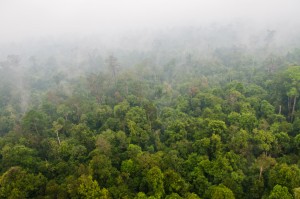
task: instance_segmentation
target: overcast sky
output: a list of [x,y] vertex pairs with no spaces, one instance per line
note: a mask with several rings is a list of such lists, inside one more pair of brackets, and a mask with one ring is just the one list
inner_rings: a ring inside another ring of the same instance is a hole
[[0,0],[0,41],[12,41],[27,38],[35,38],[51,36],[70,35],[86,35],[104,32],[121,32],[124,30],[131,30],[143,28],[156,28],[189,25],[195,26],[215,22],[222,22],[227,23],[234,20],[248,20],[265,24],[280,23],[278,24],[295,23],[300,19],[299,9],[300,7],[300,0]]

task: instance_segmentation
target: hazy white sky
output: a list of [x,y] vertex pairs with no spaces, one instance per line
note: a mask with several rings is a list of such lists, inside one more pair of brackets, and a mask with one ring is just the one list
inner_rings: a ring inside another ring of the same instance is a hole
[[228,22],[232,20],[249,20],[262,23],[282,23],[287,21],[296,23],[300,18],[299,10],[300,4],[300,0],[0,0],[0,40],[12,41],[29,37],[34,38],[50,36],[69,35],[87,35],[100,32],[116,32],[124,30],[133,30],[139,28],[158,28],[166,26],[197,25],[205,23],[220,22]]

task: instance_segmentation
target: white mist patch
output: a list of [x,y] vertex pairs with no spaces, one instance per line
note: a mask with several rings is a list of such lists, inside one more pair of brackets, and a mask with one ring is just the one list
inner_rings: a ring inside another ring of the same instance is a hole
[[267,0],[263,1],[255,0],[205,0],[201,1],[195,0],[184,1],[176,0],[156,0],[148,1],[134,0],[120,1],[116,0],[104,1],[90,0],[86,1],[82,0],[56,0],[48,1],[30,0],[26,1],[8,0],[4,0],[0,2],[0,22],[1,26],[0,41],[13,41],[28,38],[36,38],[53,36],[72,35],[85,35],[96,34],[109,35],[142,28],[149,28],[153,29],[180,26],[187,26],[200,25],[212,23],[229,23],[235,20],[248,20],[264,25],[292,23],[290,24],[298,24],[299,14],[298,10],[300,2],[296,0]]

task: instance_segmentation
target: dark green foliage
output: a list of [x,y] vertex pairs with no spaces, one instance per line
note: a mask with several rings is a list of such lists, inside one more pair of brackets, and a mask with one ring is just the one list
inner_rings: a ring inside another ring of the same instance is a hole
[[39,196],[40,195],[44,195],[46,182],[46,178],[41,174],[37,174],[37,175],[30,173],[29,173],[21,168],[16,166],[17,167],[12,167],[9,169],[4,173],[2,175],[0,179],[0,194],[1,198],[35,198]]

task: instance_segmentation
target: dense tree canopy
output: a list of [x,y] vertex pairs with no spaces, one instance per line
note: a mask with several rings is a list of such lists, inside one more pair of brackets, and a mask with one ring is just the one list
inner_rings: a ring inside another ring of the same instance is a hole
[[[171,51],[172,44],[166,44],[159,51],[156,46],[144,53],[118,51],[106,59],[96,50],[86,58],[82,55],[82,68],[77,71],[73,61],[59,56],[39,57],[31,57],[26,61],[21,62],[17,55],[11,55],[0,63],[0,198],[112,198],[137,199],[164,198],[168,199],[179,198],[191,199],[208,198],[288,198],[299,197],[300,177],[300,135],[300,105],[299,101],[300,83],[299,49],[294,49],[286,53],[272,54],[265,47],[250,49],[236,46],[222,47],[213,46],[209,51],[202,54],[196,51],[186,52],[185,48],[179,47]],[[22,71],[24,76],[17,74],[15,70],[21,63],[25,65]],[[122,61],[132,65],[122,67]],[[24,85],[14,84],[19,79]]]

